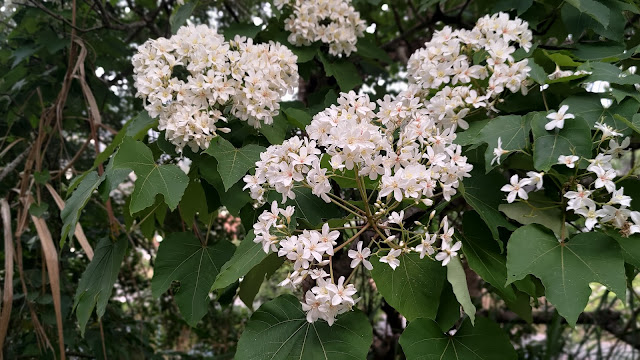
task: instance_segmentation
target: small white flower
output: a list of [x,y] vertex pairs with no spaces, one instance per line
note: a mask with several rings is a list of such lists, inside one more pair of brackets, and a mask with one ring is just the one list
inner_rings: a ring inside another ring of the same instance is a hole
[[395,211],[390,214],[388,220],[389,223],[393,223],[398,225],[402,227],[403,226],[404,214],[404,210],[401,210],[400,213],[396,212]]
[[501,137],[499,137],[498,140],[498,146],[493,151],[494,157],[491,162],[491,166],[495,163],[500,164],[500,160],[502,155],[509,153],[509,151],[502,149],[502,144]]
[[525,186],[530,184],[530,179],[524,179],[520,180],[517,174],[510,177],[510,184],[504,185],[501,189],[501,191],[508,192],[507,200],[509,204],[516,200],[516,196],[526,200],[528,199],[528,195],[524,187]]
[[546,116],[550,121],[545,125],[545,129],[549,131],[555,128],[562,129],[564,126],[564,121],[567,119],[572,119],[576,117],[572,114],[566,113],[569,108],[568,104],[560,107],[559,112],[553,112]]
[[387,263],[394,270],[399,266],[400,262],[398,258],[397,257],[401,255],[402,250],[400,249],[392,249],[388,254],[388,255],[381,257],[379,261],[383,263]]
[[538,172],[531,171],[527,172],[528,179],[530,180],[530,184],[529,185],[535,186],[536,189],[539,190],[542,188],[543,184],[543,180],[544,172]]
[[442,261],[442,266],[446,266],[450,261],[453,257],[457,256],[457,251],[461,250],[462,244],[461,242],[457,242],[451,246],[451,243],[443,241],[442,245],[441,252],[436,255],[435,260]]
[[569,168],[573,168],[575,167],[575,163],[579,160],[579,157],[574,155],[567,155],[569,156],[560,155],[558,159],[558,164],[563,164],[567,166]]
[[359,241],[357,245],[357,250],[348,250],[348,256],[353,259],[350,265],[351,268],[355,268],[361,261],[364,266],[367,270],[372,270],[373,266],[367,259],[371,255],[371,251],[368,247],[363,248],[363,242]]

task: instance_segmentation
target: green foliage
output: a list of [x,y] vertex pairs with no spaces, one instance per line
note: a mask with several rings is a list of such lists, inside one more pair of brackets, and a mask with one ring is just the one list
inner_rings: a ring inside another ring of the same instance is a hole
[[62,233],[60,241],[61,245],[66,241],[67,237],[71,238],[73,234],[81,212],[86,205],[94,191],[95,191],[105,178],[104,176],[98,176],[97,171],[92,171],[85,176],[71,196],[67,201],[64,208],[61,213],[61,218],[63,222]]
[[250,144],[238,149],[233,146],[230,142],[221,137],[217,137],[217,141],[213,141],[205,152],[215,157],[218,162],[218,172],[221,176],[225,191],[227,191],[245,175],[249,169],[255,168],[255,162],[260,160],[260,154],[265,148],[254,144]]
[[455,257],[446,265],[447,271],[447,280],[451,285],[457,300],[462,306],[463,309],[468,316],[473,324],[475,320],[476,309],[471,300],[467,283],[466,276],[463,266],[459,258]]
[[511,236],[508,246],[507,254],[508,284],[524,278],[528,274],[536,275],[544,284],[547,299],[553,304],[570,325],[575,326],[578,316],[584,309],[591,293],[590,282],[597,282],[606,286],[620,298],[624,298],[626,285],[623,259],[618,244],[607,235],[597,232],[581,233],[566,241],[559,242],[552,233],[537,225],[527,225],[516,230]]
[[171,287],[172,281],[178,281],[180,285],[174,296],[181,313],[190,326],[195,326],[200,319],[206,314],[209,300],[209,291],[222,267],[232,256],[234,252],[234,247],[230,242],[222,241],[212,245],[204,244],[190,233],[172,233],[163,240],[158,250],[151,288],[154,297],[158,297]]
[[470,359],[487,360],[496,360],[517,359],[517,355],[507,336],[498,325],[487,319],[479,317],[474,327],[469,320],[465,320],[462,325],[454,335],[444,334],[436,323],[429,319],[421,318],[411,322],[400,338],[400,343],[408,360],[427,358],[431,359],[454,360]]
[[502,201],[503,194],[500,190],[502,184],[506,182],[503,176],[495,172],[490,173],[485,175],[483,171],[476,166],[471,173],[471,177],[465,179],[460,190],[464,198],[478,213],[489,227],[494,239],[499,242],[501,249],[503,245],[499,237],[498,227],[503,227],[509,230],[513,230],[514,226],[503,217],[498,208]]
[[531,126],[531,120],[529,116],[523,116],[510,115],[506,116],[501,116],[490,120],[480,131],[474,142],[486,142],[488,146],[485,152],[485,168],[487,173],[495,167],[490,163],[494,155],[492,150],[498,146],[498,138],[502,143],[502,149],[510,151],[522,150],[529,146],[529,134]]
[[563,128],[559,130],[547,131],[544,127],[548,119],[542,116],[535,116],[532,122],[532,128],[535,140],[533,147],[533,154],[534,166],[537,170],[544,171],[549,171],[553,165],[557,165],[559,156],[564,155],[575,155],[580,157],[591,158],[591,148],[592,144],[590,127],[582,118],[578,117],[566,121]]
[[217,275],[215,282],[211,285],[212,290],[225,288],[247,274],[255,266],[261,263],[267,256],[263,249],[261,244],[253,241],[255,237],[253,231],[250,231],[242,241],[234,253],[232,258],[223,266]]
[[308,322],[297,298],[290,295],[283,295],[262,305],[252,316],[238,344],[236,359],[334,359],[338,360],[347,359],[362,359],[366,358],[372,339],[372,329],[367,318],[363,313],[358,311],[348,312],[338,317],[337,322],[330,327],[325,321],[312,323]]
[[115,156],[113,165],[114,169],[130,169],[135,172],[137,177],[134,191],[131,196],[130,209],[131,214],[138,212],[154,204],[156,195],[160,194],[164,196],[164,200],[171,210],[177,207],[188,184],[188,177],[178,166],[171,164],[158,165],[154,159],[151,150],[141,142],[129,139],[125,139],[120,148]]
[[379,262],[379,257],[372,257],[373,268],[371,275],[376,284],[378,290],[388,303],[396,309],[410,321],[422,317],[435,319],[438,312],[439,302],[445,279],[445,269],[439,262],[426,258],[420,259],[418,254],[413,253],[409,254],[403,254],[399,257],[400,265],[394,270],[388,264]]
[[127,239],[124,237],[114,242],[107,238],[103,238],[99,241],[93,258],[83,273],[77,288],[74,300],[74,307],[81,331],[84,337],[86,325],[95,307],[98,318],[100,318],[105,314],[107,303],[111,296],[127,247]]

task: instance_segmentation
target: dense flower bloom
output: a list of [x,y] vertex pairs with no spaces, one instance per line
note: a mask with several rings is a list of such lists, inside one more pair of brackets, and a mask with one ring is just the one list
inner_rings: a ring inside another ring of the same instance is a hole
[[[515,62],[513,55],[517,45],[527,52],[531,46],[532,33],[528,28],[528,23],[517,18],[512,21],[506,13],[500,13],[480,18],[472,30],[454,30],[448,26],[434,33],[432,39],[410,57],[407,68],[410,85],[404,95],[408,97],[429,98],[426,108],[427,114],[451,126],[467,129],[469,124],[463,119],[472,109],[485,108],[492,109],[500,94],[505,91],[526,93],[530,68],[526,59]],[[474,55],[482,51],[486,57],[480,62],[475,61]],[[489,82],[486,86],[479,85],[484,82]]]
[[358,38],[363,36],[366,25],[365,21],[360,18],[360,14],[353,7],[350,0],[319,0],[315,1],[297,0],[274,0],[275,5],[279,9],[286,7],[291,8],[293,12],[285,21],[285,30],[290,31],[288,42],[297,45],[309,45],[313,42],[320,41],[329,45],[329,53],[333,55],[348,55],[357,50],[356,45]]
[[159,130],[166,131],[166,138],[175,145],[178,153],[187,145],[194,151],[207,148],[210,142],[220,131],[227,132],[220,124],[227,120],[223,114],[225,107],[230,105],[230,114],[256,127],[272,123],[279,110],[279,100],[287,93],[293,93],[298,81],[297,58],[287,47],[278,43],[254,44],[252,39],[237,36],[233,41],[228,42],[213,29],[202,25],[181,27],[173,37],[150,40],[138,47],[138,53],[133,56],[135,86],[137,90],[136,96],[145,99],[145,108],[151,117],[159,117]]

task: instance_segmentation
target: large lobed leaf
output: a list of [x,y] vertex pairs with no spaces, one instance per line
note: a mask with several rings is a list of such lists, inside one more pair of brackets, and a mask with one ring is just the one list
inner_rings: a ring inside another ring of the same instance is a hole
[[478,167],[474,167],[471,173],[471,177],[464,179],[460,190],[464,198],[480,215],[489,228],[493,237],[499,244],[501,249],[504,248],[499,236],[498,227],[502,227],[512,231],[515,227],[507,221],[498,209],[503,200],[504,194],[500,189],[506,180],[500,173],[493,172],[486,174]]
[[212,290],[225,288],[247,274],[252,268],[260,263],[269,255],[263,251],[261,243],[254,243],[255,236],[252,229],[245,237],[240,244],[230,260],[223,266],[212,285]]
[[380,262],[377,256],[372,258],[373,269],[371,275],[376,284],[377,289],[386,301],[410,321],[420,317],[435,319],[438,312],[439,303],[446,272],[441,263],[428,258],[419,259],[419,254],[412,253],[399,256],[400,264],[394,271],[388,264]]
[[126,138],[115,156],[113,163],[113,169],[130,169],[134,171],[136,175],[135,187],[131,196],[130,207],[130,213],[133,214],[142,210],[154,204],[156,195],[161,194],[164,196],[164,200],[171,210],[175,209],[180,201],[189,181],[188,177],[178,166],[171,164],[160,165],[156,164],[151,151],[148,147],[141,142]]
[[252,316],[239,341],[235,358],[239,360],[253,360],[306,359],[341,360],[366,359],[372,340],[372,329],[367,317],[360,311],[350,311],[339,316],[336,322],[331,327],[323,319],[312,323],[307,322],[306,315],[302,310],[300,303],[293,295],[283,295],[262,305]]
[[597,282],[607,287],[620,298],[624,299],[626,287],[624,263],[620,248],[616,242],[605,234],[598,232],[581,233],[564,242],[559,242],[550,231],[539,225],[527,225],[515,231],[508,242],[507,255],[508,284],[532,274],[540,279],[544,285],[547,298],[568,323],[575,326],[578,317],[587,304],[591,293],[590,282]]
[[557,164],[559,156],[564,155],[574,155],[586,158],[591,158],[591,130],[586,121],[579,117],[566,120],[563,129],[557,130],[547,131],[544,127],[549,120],[542,116],[536,116],[532,122],[532,128],[535,139],[533,152],[534,166],[538,171],[548,171],[552,166]]
[[264,147],[254,144],[250,144],[238,149],[233,146],[230,142],[221,137],[217,137],[217,141],[213,141],[205,152],[215,157],[218,163],[218,171],[222,179],[224,186],[224,190],[227,191],[245,175],[249,169],[255,168],[255,162],[260,160],[260,153],[266,150]]
[[209,300],[209,292],[221,268],[232,256],[234,252],[234,247],[230,242],[221,241],[213,245],[203,245],[192,233],[171,233],[160,244],[156,258],[151,286],[153,296],[158,297],[170,287],[173,281],[177,281],[181,284],[179,289],[175,294],[175,299],[182,315],[190,326],[194,326],[206,314]]
[[422,318],[411,322],[401,336],[399,341],[408,360],[426,359],[441,360],[502,360],[517,359],[517,355],[507,336],[497,324],[485,318],[478,318],[474,327],[469,320],[465,320],[459,330],[453,335],[444,334],[436,323],[429,319]]

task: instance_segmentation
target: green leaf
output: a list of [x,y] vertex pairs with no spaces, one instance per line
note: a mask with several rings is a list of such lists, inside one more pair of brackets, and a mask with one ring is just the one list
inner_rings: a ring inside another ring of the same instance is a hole
[[100,177],[95,170],[85,176],[79,184],[71,196],[66,202],[64,208],[61,212],[61,218],[63,222],[62,232],[60,242],[61,248],[63,245],[67,238],[67,236],[72,237],[81,212],[86,205],[93,193],[104,180],[104,176]]
[[608,7],[594,0],[566,0],[566,2],[574,7],[581,12],[586,14],[604,26],[605,28],[609,25],[610,11]]
[[[130,124],[121,130],[127,137],[131,137],[137,140],[141,139],[145,135],[147,134],[148,130],[156,126],[158,121],[158,120],[150,117],[145,109],[127,123]],[[114,137],[114,143],[116,140]],[[120,138],[120,143],[122,140]]]
[[542,49],[542,52],[557,65],[563,67],[576,67],[581,65],[583,63],[574,61],[572,57],[570,57],[574,55],[568,51],[564,50],[556,51],[553,52]]
[[30,215],[37,217],[41,217],[45,214],[48,209],[48,204],[44,202],[40,204],[32,203],[28,211]]
[[464,321],[458,331],[453,335],[444,334],[433,320],[425,319],[418,319],[411,322],[399,339],[400,344],[408,360],[428,359],[449,360],[502,360],[517,359],[517,355],[507,336],[497,324],[485,318],[478,318],[474,327],[468,319]]
[[260,153],[266,150],[263,146],[252,144],[247,145],[239,149],[234,147],[230,142],[221,137],[217,137],[217,141],[211,143],[209,148],[204,152],[215,157],[218,162],[218,171],[222,179],[225,191],[227,191],[245,175],[249,169],[255,168],[255,163],[260,160]]
[[127,247],[127,239],[123,237],[113,243],[109,238],[103,238],[99,241],[95,250],[93,258],[83,273],[79,283],[77,289],[74,299],[74,308],[83,337],[86,325],[95,307],[98,318],[101,318],[104,314],[120,269]]
[[351,62],[345,59],[336,60],[335,62],[331,62],[320,52],[320,59],[323,64],[325,71],[326,77],[332,76],[335,78],[342,92],[347,92],[353,89],[362,83],[362,78],[355,65]]
[[465,255],[468,265],[473,270],[485,281],[493,286],[496,292],[507,304],[507,306],[527,321],[532,322],[531,308],[529,304],[529,297],[515,289],[513,285],[509,285],[505,286],[507,279],[506,256],[500,253],[500,248],[497,242],[488,236],[489,230],[480,217],[477,212],[465,212],[463,216],[463,229],[464,233],[462,249]]
[[486,172],[491,171],[494,166],[490,164],[493,157],[493,149],[498,146],[498,139],[500,138],[502,142],[502,149],[511,151],[525,149],[529,143],[529,134],[531,125],[531,116],[525,116],[509,115],[507,116],[501,116],[490,120],[488,124],[482,128],[478,136],[478,141],[486,142],[488,146],[485,152],[485,164]]
[[460,190],[464,198],[478,213],[489,227],[494,239],[499,243],[501,250],[503,246],[499,236],[498,227],[502,227],[511,230],[516,228],[504,218],[498,209],[499,205],[502,203],[503,193],[499,190],[507,181],[503,176],[495,172],[484,174],[484,171],[476,166],[471,173],[471,177],[464,179]]
[[174,280],[180,283],[179,289],[174,296],[181,313],[190,326],[194,326],[207,312],[210,288],[222,267],[231,257],[234,251],[234,247],[230,242],[221,241],[213,245],[203,245],[193,234],[184,232],[182,233],[173,233],[167,236],[160,244],[156,258],[151,286],[153,296],[157,298],[169,288]]
[[550,208],[551,206],[555,206],[552,201],[539,192],[533,192],[529,194],[529,198],[527,202],[522,201],[509,204],[501,204],[499,208],[507,217],[524,225],[536,223],[544,226],[550,229],[559,237],[563,223],[562,218],[562,211],[560,207]]
[[226,28],[222,32],[224,36],[227,41],[232,40],[238,35],[253,39],[255,39],[256,35],[261,31],[261,27],[250,23],[232,23]]
[[615,240],[619,245],[621,249],[623,257],[625,262],[632,265],[638,269],[640,269],[640,235],[632,235],[628,237],[623,237],[618,231],[614,230],[608,230],[607,234]]
[[207,206],[206,197],[202,186],[200,182],[194,179],[192,179],[185,191],[180,203],[180,214],[183,220],[190,229],[192,227],[195,221],[195,215],[197,214],[202,222],[206,224],[210,221],[210,211]]
[[205,182],[201,182],[207,199],[208,208],[213,210],[217,209],[220,205],[224,205],[232,215],[237,216],[244,205],[252,201],[249,193],[242,190],[244,183],[240,182],[235,184],[227,191],[225,191],[221,176],[218,172],[216,159],[212,157],[202,157],[199,161],[199,166],[200,173]]
[[194,10],[198,4],[198,0],[193,0],[185,3],[179,7],[174,11],[170,17],[169,21],[171,26],[171,31],[174,35],[180,27],[184,25],[186,21],[192,14]]
[[275,272],[284,262],[284,257],[279,257],[276,253],[272,253],[261,262],[247,273],[240,284],[238,296],[249,309],[253,309],[253,302],[264,280],[270,278]]
[[367,317],[360,311],[350,311],[339,316],[336,322],[331,327],[324,321],[320,320],[313,323],[308,322],[298,299],[291,295],[282,295],[264,304],[252,315],[238,343],[237,351],[235,355],[236,359],[270,360],[291,359],[322,359],[341,360],[366,359],[372,340],[372,329]]
[[171,210],[175,209],[180,201],[189,181],[188,177],[178,166],[171,164],[160,165],[156,164],[151,151],[148,147],[141,142],[130,139],[126,139],[122,144],[114,159],[113,166],[114,169],[130,169],[134,171],[137,177],[134,190],[131,196],[130,213],[132,214],[142,210],[154,204],[156,195],[161,194],[164,196],[164,200]]
[[446,282],[443,287],[439,302],[438,312],[436,316],[435,321],[439,324],[442,331],[446,332],[451,329],[460,318],[460,305],[457,300],[450,283]]
[[44,170],[40,172],[34,172],[33,176],[36,183],[43,185],[47,183],[50,179],[50,174],[48,170]]
[[305,129],[307,125],[311,123],[312,119],[311,115],[307,112],[303,110],[294,108],[288,108],[283,111],[286,115],[289,122],[293,125],[301,129]]
[[309,46],[296,46],[288,43],[288,40],[286,44],[292,52],[298,57],[297,63],[304,63],[312,60],[315,56],[319,48],[319,44],[317,43],[312,44]]
[[465,272],[459,257],[453,257],[446,266],[447,268],[447,280],[452,285],[453,291],[459,303],[461,304],[464,311],[469,317],[473,325],[475,318],[476,309],[471,300],[466,279]]
[[378,290],[386,301],[410,321],[422,317],[435,319],[444,282],[445,270],[441,263],[428,258],[420,259],[418,254],[413,253],[409,254],[402,254],[399,258],[400,264],[394,271],[388,264],[379,262],[380,256],[375,256],[372,260],[373,268],[371,275],[376,284]]
[[620,298],[624,300],[626,285],[623,258],[618,244],[608,236],[598,232],[580,233],[566,242],[559,242],[553,234],[539,225],[527,225],[516,230],[509,239],[507,255],[508,284],[532,274],[541,280],[546,290],[546,297],[571,326],[575,326],[578,317],[587,304],[591,293],[590,282],[597,282],[607,287]]
[[251,230],[242,241],[234,253],[232,258],[223,266],[211,287],[212,290],[224,288],[230,285],[248,273],[255,266],[262,262],[268,255],[262,248],[262,244],[254,242],[255,236],[253,230]]
[[640,82],[640,75],[632,74],[622,74],[622,71],[615,65],[602,62],[589,63],[589,67],[592,74],[584,81],[586,82],[604,81],[615,84],[624,85],[632,85]]
[[591,158],[591,132],[590,127],[585,120],[579,117],[566,120],[563,129],[555,129],[551,131],[547,131],[544,127],[548,120],[545,117],[540,116],[533,118],[532,125],[535,140],[533,150],[534,167],[540,171],[547,171],[554,165],[558,164],[558,159],[560,155],[574,155],[586,158]]
[[481,143],[482,141],[478,138],[479,134],[484,127],[492,120],[487,118],[486,120],[474,121],[469,123],[469,127],[467,130],[456,132],[456,138],[453,142],[459,145],[464,146]]
[[385,63],[389,64],[393,61],[386,52],[376,44],[374,35],[366,34],[364,38],[359,39],[357,43],[357,54],[361,56],[366,58],[378,60]]
[[536,63],[535,62],[533,58],[529,58],[528,61],[528,65],[531,69],[529,75],[530,79],[531,78],[539,84],[544,84],[547,82],[548,78],[546,73],[542,67]]
[[640,103],[634,99],[627,99],[618,104],[612,104],[609,108],[604,108],[601,103],[599,94],[591,94],[582,96],[573,96],[564,100],[561,105],[569,105],[569,112],[573,114],[577,117],[581,117],[586,121],[591,129],[597,123],[603,121],[617,130],[623,132],[628,135],[631,131],[626,124],[616,119],[613,114],[617,114],[627,119],[632,118],[638,111],[640,107]]
[[270,125],[266,125],[264,124],[257,130],[264,135],[271,144],[281,144],[285,140],[287,132],[289,125],[287,120],[284,115],[279,114],[273,117],[273,123]]
[[[332,203],[327,203],[317,196],[313,194],[311,189],[303,187],[299,187],[292,190],[295,195],[295,199],[288,199],[285,203],[279,206],[286,206],[290,205],[295,206],[295,211],[294,216],[298,218],[303,218],[313,225],[317,225],[323,222],[323,219],[328,219],[342,216],[341,215],[340,209]],[[283,196],[275,191],[271,191],[267,197],[268,202],[276,201],[281,202]]]

